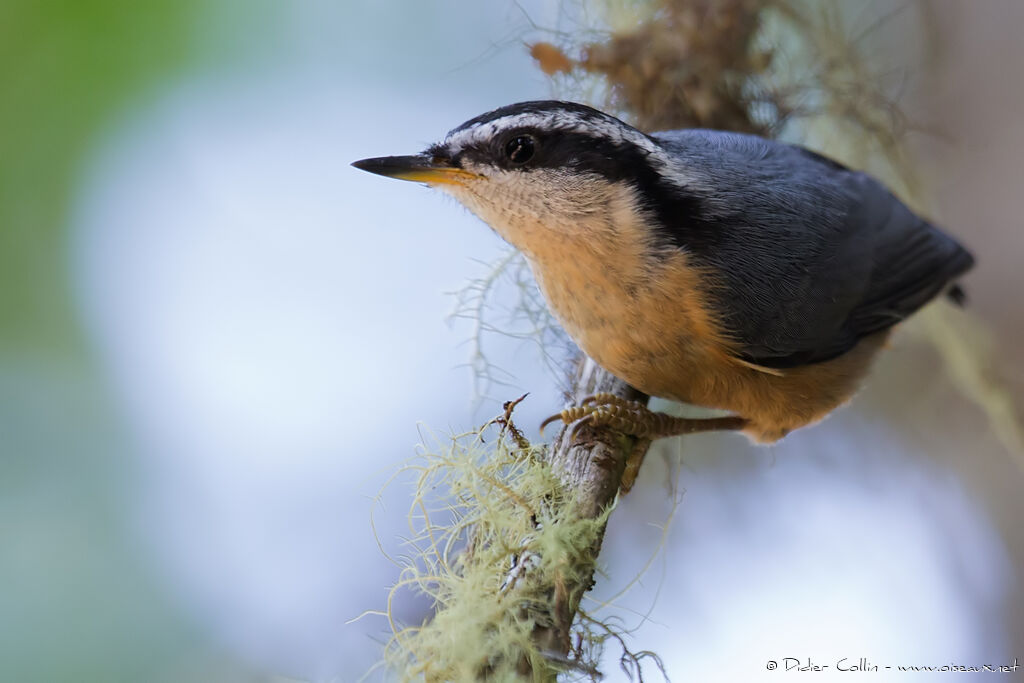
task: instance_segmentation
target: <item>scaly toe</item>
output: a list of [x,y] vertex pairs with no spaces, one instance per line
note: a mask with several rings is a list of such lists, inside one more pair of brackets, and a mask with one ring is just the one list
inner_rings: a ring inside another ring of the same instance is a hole
[[552,423],[558,421],[565,421],[561,413],[557,413],[541,421],[543,422],[540,424],[539,431],[542,436],[546,427]]
[[549,417],[542,422],[540,428],[541,435],[543,431],[549,424],[558,421],[562,421],[566,426],[578,420],[585,418],[595,411],[595,407],[588,405],[581,405],[567,408],[556,414]]

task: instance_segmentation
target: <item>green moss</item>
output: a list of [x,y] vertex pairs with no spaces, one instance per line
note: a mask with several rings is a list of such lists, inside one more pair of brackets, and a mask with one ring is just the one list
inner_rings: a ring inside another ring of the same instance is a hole
[[[516,433],[510,420],[490,422],[479,430],[445,440],[437,439],[405,468],[417,476],[409,520],[413,534],[404,567],[391,596],[410,588],[432,598],[437,616],[422,625],[404,626],[391,622],[395,633],[386,650],[387,662],[407,681],[522,680],[521,670],[531,670],[535,680],[550,680],[558,668],[591,668],[594,662],[554,662],[538,649],[533,637],[535,629],[549,625],[553,586],[588,581],[594,566],[594,545],[605,524],[607,513],[594,520],[575,517],[572,497],[543,458],[543,448],[528,443]],[[589,649],[588,660],[597,655]]]

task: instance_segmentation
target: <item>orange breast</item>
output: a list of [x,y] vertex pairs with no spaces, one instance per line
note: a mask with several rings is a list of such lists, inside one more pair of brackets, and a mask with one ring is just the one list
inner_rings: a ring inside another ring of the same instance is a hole
[[728,411],[752,421],[747,433],[756,441],[773,442],[792,430],[821,419],[852,396],[888,333],[881,333],[865,339],[850,352],[827,362],[779,371],[762,371],[738,361],[736,346],[727,336],[705,296],[707,278],[686,263],[684,253],[658,262],[656,270],[629,277],[619,272],[618,277],[594,278],[594,270],[584,262],[548,270],[534,263],[535,273],[552,310],[581,348],[605,369],[640,390],[651,395]]

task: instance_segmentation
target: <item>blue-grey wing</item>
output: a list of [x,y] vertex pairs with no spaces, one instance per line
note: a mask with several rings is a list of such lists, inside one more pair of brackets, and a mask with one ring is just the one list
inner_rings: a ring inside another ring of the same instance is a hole
[[861,338],[896,324],[946,289],[974,263],[971,255],[949,236],[912,212],[876,180],[808,150],[747,135],[690,129],[651,136],[693,174],[694,182],[674,219],[661,218],[661,228],[669,239],[720,278],[711,289],[718,313],[740,348],[744,359],[768,367],[782,368],[826,360],[850,350]]

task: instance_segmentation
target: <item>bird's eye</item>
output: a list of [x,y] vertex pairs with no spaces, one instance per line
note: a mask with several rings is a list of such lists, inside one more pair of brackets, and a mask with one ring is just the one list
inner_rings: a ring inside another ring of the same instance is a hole
[[535,148],[535,141],[533,137],[528,135],[519,135],[509,140],[505,146],[505,155],[513,164],[523,164],[527,162],[534,156]]

